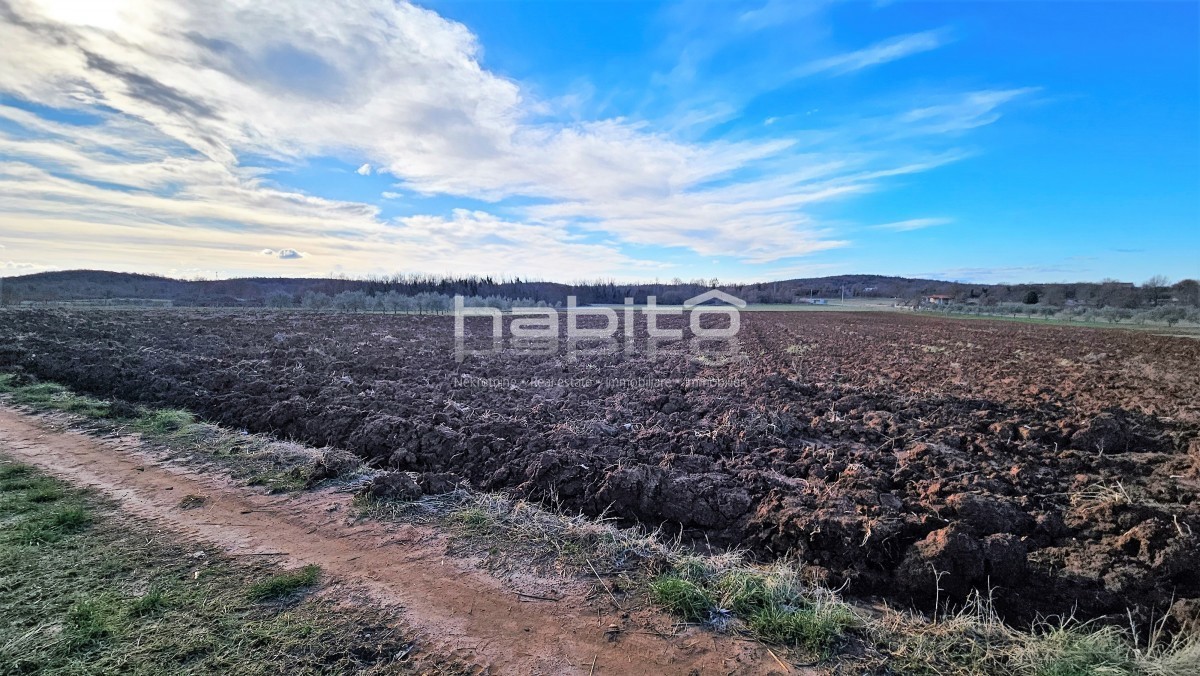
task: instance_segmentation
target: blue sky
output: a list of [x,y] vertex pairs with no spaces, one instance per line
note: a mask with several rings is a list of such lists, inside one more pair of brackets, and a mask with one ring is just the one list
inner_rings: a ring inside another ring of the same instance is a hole
[[87,267],[193,276],[474,273],[568,280],[598,278],[759,280],[855,272],[988,282],[1200,277],[1200,4],[1189,2],[720,2],[428,2],[416,6],[384,0],[230,3],[42,0],[14,3],[12,19],[0,26],[0,121],[0,274]]

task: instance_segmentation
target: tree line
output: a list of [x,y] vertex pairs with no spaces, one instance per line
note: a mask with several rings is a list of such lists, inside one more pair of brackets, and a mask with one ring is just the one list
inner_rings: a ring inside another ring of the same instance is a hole
[[1135,310],[1172,304],[1200,308],[1200,284],[1190,279],[1174,283],[1158,275],[1139,285],[1110,279],[1094,283],[1015,284],[975,284],[874,275],[850,275],[751,283],[724,283],[717,278],[623,283],[608,278],[567,284],[515,277],[467,276],[440,276],[409,274],[360,278],[251,278],[220,280],[181,280],[158,276],[100,271],[66,271],[7,278],[0,282],[0,303],[11,305],[26,302],[132,299],[163,300],[178,306],[250,307],[310,307],[328,296],[330,304],[347,292],[340,305],[353,311],[363,305],[385,303],[385,311],[436,312],[440,298],[463,297],[493,299],[492,303],[563,304],[573,294],[580,304],[621,304],[627,297],[642,305],[651,294],[662,304],[679,304],[711,289],[719,289],[753,304],[792,304],[814,298],[896,298],[915,305],[930,294],[949,296],[957,303],[992,307],[1009,303],[1022,303],[1035,296],[1036,302],[1055,307],[1079,306],[1121,308]]

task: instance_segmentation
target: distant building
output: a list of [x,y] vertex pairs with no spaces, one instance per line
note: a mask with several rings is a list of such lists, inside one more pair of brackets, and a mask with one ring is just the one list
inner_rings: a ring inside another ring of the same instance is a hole
[[926,297],[927,302],[934,305],[949,305],[954,299],[954,297],[949,295],[931,295]]

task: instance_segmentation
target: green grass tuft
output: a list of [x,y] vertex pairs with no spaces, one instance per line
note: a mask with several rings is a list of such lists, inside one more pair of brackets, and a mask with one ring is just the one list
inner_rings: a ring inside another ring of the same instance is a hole
[[[26,464],[7,464],[0,466],[0,482],[6,482],[31,476],[33,473],[33,468],[27,465]],[[0,490],[9,490],[6,488],[0,487]]]
[[70,647],[75,650],[86,648],[114,635],[118,630],[119,607],[114,600],[106,596],[83,598],[76,601],[67,612],[63,633]]
[[1024,647],[1015,657],[1014,661],[1021,671],[1039,676],[1091,676],[1095,674],[1120,674],[1135,673],[1135,663],[1130,651],[1119,630],[1113,627],[1102,627],[1094,629],[1054,625],[1046,628]]
[[81,506],[66,506],[51,513],[49,523],[56,529],[66,532],[77,531],[87,526],[91,521],[91,517],[87,510]]
[[716,586],[721,595],[721,607],[731,610],[742,616],[747,616],[761,609],[771,606],[774,600],[764,575],[752,573],[747,571],[733,571],[720,578]]
[[27,502],[34,503],[45,503],[56,502],[66,496],[65,492],[61,487],[55,486],[45,486],[32,488],[26,492],[24,498]]
[[312,476],[310,467],[303,466],[283,467],[285,468],[264,467],[254,470],[247,480],[248,485],[266,487],[270,493],[279,493],[299,491],[308,487]]
[[681,578],[697,584],[704,584],[712,577],[713,572],[705,559],[699,556],[683,556],[673,564],[673,573]]
[[129,606],[128,611],[128,615],[135,618],[145,617],[159,613],[167,609],[172,605],[168,596],[163,590],[154,588],[132,601]]
[[451,519],[462,526],[468,532],[475,535],[483,535],[491,532],[497,524],[497,518],[487,511],[477,507],[471,507],[454,512]]
[[764,641],[803,648],[815,654],[827,656],[836,641],[857,623],[857,618],[847,605],[839,602],[814,603],[798,608],[779,606],[764,607],[750,616],[749,625],[753,632]]
[[109,415],[110,407],[108,402],[88,396],[73,393],[67,388],[55,383],[39,383],[21,386],[12,384],[14,379],[8,378],[2,392],[11,395],[15,403],[39,409],[63,411],[91,418],[101,418]]
[[[66,486],[53,478],[37,474],[28,466],[16,464],[0,464],[0,510],[14,514],[23,514],[31,512],[46,512],[49,506],[66,498],[70,493]],[[31,522],[39,519],[32,519],[16,523],[15,531],[19,531],[29,528]],[[0,535],[0,539],[11,539],[12,533]]]
[[834,646],[850,630],[862,623],[849,606],[827,591],[804,587],[795,568],[783,564],[768,568],[751,567],[731,559],[722,563],[720,559],[683,556],[674,563],[671,573],[661,576],[650,584],[650,594],[653,600],[671,612],[689,621],[699,621],[709,618],[715,608],[732,613],[743,621],[750,634],[765,642],[799,648],[826,658]]
[[158,409],[144,413],[138,417],[130,424],[133,428],[142,433],[157,436],[164,436],[176,434],[195,424],[195,418],[187,411],[175,409]]
[[715,605],[715,600],[705,589],[693,582],[674,575],[663,575],[651,582],[650,587],[651,595],[655,601],[671,612],[690,622],[699,622],[707,619]]
[[300,590],[313,586],[316,582],[320,574],[320,566],[308,565],[300,569],[278,574],[254,584],[247,591],[247,596],[251,601],[260,602],[276,600],[286,597]]
[[31,546],[57,542],[64,537],[84,530],[91,522],[92,518],[87,509],[80,505],[57,505],[48,511],[35,514],[15,526],[10,537],[14,537],[17,543]]

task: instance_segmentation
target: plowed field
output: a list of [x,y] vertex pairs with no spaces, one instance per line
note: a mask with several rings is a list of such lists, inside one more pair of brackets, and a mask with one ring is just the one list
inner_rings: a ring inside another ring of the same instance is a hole
[[225,425],[353,451],[385,468],[418,472],[427,491],[455,480],[679,532],[693,542],[747,548],[763,559],[796,556],[830,584],[923,607],[991,586],[1001,610],[1018,619],[1040,612],[1121,613],[1130,605],[1141,618],[1194,607],[1200,595],[1200,481],[1200,341],[1136,332],[923,317],[888,313],[744,313],[740,338],[745,358],[726,366],[681,355],[584,356],[495,354],[454,362],[452,317],[259,313],[33,311],[0,313],[0,368],[136,404],[181,407]]

